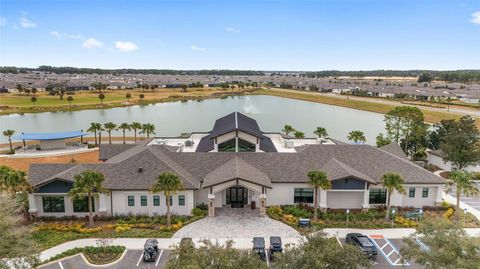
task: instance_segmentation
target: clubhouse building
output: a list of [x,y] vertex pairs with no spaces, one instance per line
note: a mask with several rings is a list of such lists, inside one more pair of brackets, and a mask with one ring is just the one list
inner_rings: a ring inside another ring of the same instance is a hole
[[83,216],[88,213],[86,200],[72,201],[67,195],[73,184],[74,176],[88,169],[100,172],[105,176],[104,186],[110,192],[96,197],[94,203],[95,213],[101,215],[126,215],[130,214],[161,215],[166,213],[166,197],[161,193],[152,193],[148,191],[158,175],[164,172],[172,172],[179,176],[184,188],[168,199],[174,214],[188,215],[195,206],[203,203],[208,205],[210,216],[215,216],[215,207],[237,207],[256,208],[260,215],[264,215],[267,206],[303,203],[313,204],[313,189],[308,183],[307,172],[314,170],[324,170],[332,184],[332,189],[319,191],[319,207],[329,209],[366,209],[386,203],[387,194],[381,183],[381,176],[389,172],[399,173],[404,179],[406,194],[393,193],[391,199],[392,206],[413,207],[433,206],[441,202],[443,179],[408,160],[398,145],[392,144],[379,148],[368,145],[351,145],[332,139],[294,138],[278,133],[262,132],[255,120],[240,113],[235,112],[216,120],[211,132],[195,132],[179,137],[166,137],[149,139],[136,144],[123,144],[101,145],[99,155],[103,163],[91,164],[31,164],[29,172],[29,180],[35,190],[29,195],[30,213],[40,216]]

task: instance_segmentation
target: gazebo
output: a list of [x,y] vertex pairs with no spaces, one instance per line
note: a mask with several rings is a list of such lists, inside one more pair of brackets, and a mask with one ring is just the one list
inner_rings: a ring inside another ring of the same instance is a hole
[[35,140],[40,142],[40,149],[42,150],[57,149],[61,149],[66,148],[66,140],[72,138],[82,137],[88,135],[88,133],[84,133],[83,130],[65,132],[45,133],[23,133],[17,136],[13,136],[12,139],[17,140],[23,140],[25,147],[25,140]]

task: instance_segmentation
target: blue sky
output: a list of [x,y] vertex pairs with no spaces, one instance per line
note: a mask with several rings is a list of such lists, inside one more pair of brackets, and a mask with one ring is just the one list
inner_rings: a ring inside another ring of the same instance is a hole
[[75,0],[0,0],[0,65],[32,67],[43,65],[109,68],[224,69],[287,70],[332,70],[413,69],[480,69],[480,0],[368,0],[331,0],[321,1],[287,0],[253,1],[227,0],[223,1],[179,0],[175,1]]

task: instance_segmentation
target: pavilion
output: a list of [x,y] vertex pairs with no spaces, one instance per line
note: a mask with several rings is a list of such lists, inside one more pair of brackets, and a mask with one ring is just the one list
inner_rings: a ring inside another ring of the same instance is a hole
[[78,130],[76,131],[65,132],[45,133],[23,133],[17,136],[13,136],[12,139],[17,140],[23,140],[25,147],[25,141],[28,140],[40,141],[40,150],[61,149],[66,148],[66,140],[68,139],[80,137],[81,139],[89,133],[83,133],[83,130]]

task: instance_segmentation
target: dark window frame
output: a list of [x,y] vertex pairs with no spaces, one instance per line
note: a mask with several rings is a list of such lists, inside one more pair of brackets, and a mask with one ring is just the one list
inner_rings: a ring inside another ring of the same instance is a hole
[[[88,213],[88,197],[84,197],[83,199],[75,199],[72,201],[73,211],[73,212],[78,213]],[[95,200],[92,196],[92,212],[95,212]]]
[[143,206],[147,206],[148,204],[148,197],[145,195],[141,195],[140,198],[140,205]]
[[156,206],[160,206],[160,196],[158,195],[154,195],[153,198],[153,205]]
[[385,189],[370,189],[369,192],[369,204],[386,204],[387,192],[387,190]]
[[409,190],[409,198],[414,198],[416,193],[416,188],[414,187],[410,187]]
[[[42,196],[42,202],[43,212],[48,213],[65,213],[65,200],[63,196]],[[61,201],[61,205],[62,206],[58,207],[57,203],[60,203]]]
[[429,193],[429,189],[428,187],[424,187],[423,189],[422,187],[422,198],[428,198]]
[[186,198],[185,195],[178,195],[178,205],[181,206],[185,206],[186,202]]
[[294,188],[294,203],[313,203],[314,195],[314,189],[312,188]]
[[135,205],[135,197],[134,195],[131,195],[127,196],[127,202],[129,207],[134,207]]
[[173,206],[173,195],[170,195],[169,200],[169,205],[172,206]]

